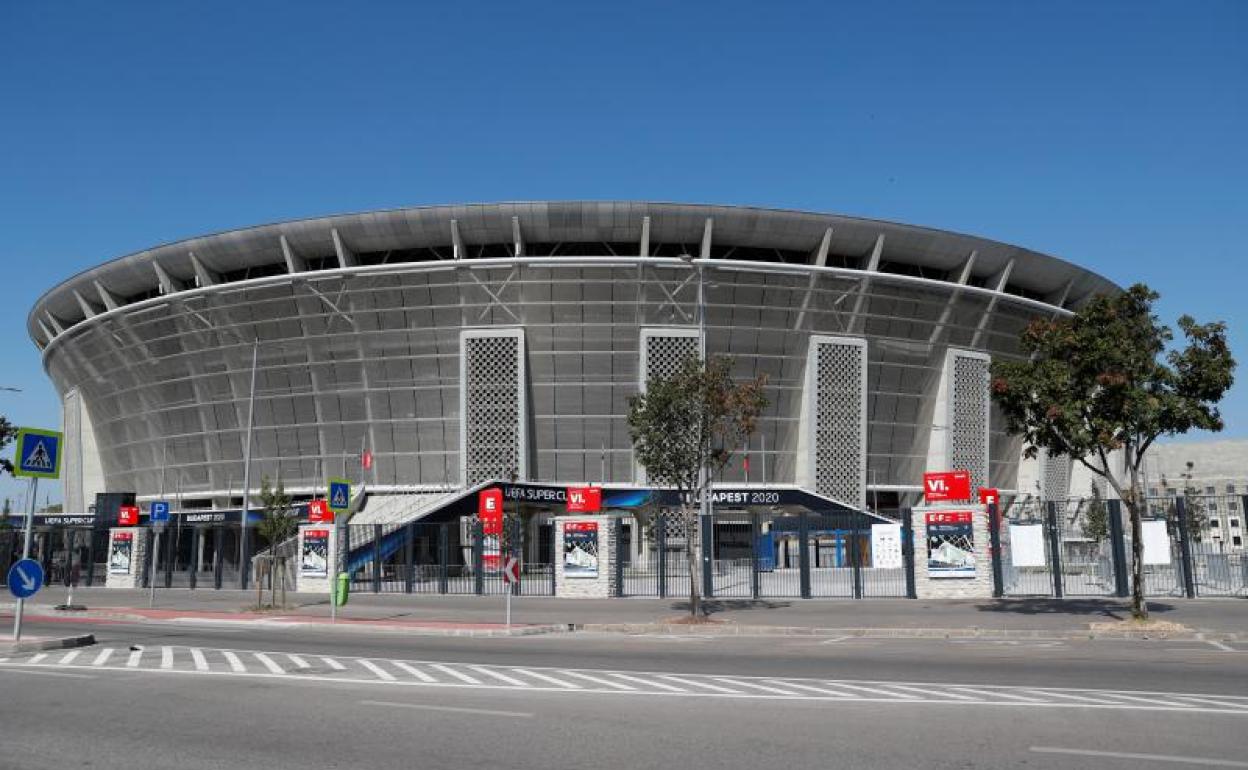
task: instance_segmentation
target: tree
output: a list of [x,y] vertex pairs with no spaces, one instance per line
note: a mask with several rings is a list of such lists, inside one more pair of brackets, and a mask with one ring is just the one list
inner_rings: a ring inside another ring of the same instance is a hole
[[[0,451],[2,451],[17,438],[17,428],[12,425],[5,417],[0,416]],[[0,470],[12,476],[14,468],[11,460],[7,458],[0,458]]]
[[[1185,470],[1179,477],[1184,481],[1181,490],[1184,500],[1188,535],[1199,543],[1208,524],[1208,517],[1200,491],[1194,481],[1194,461],[1186,461]],[[1167,501],[1165,505],[1165,512],[1168,532],[1178,535],[1179,527],[1178,510],[1176,500],[1177,494],[1169,494],[1171,487],[1164,474],[1161,479],[1161,486],[1167,493]]]
[[1102,543],[1109,534],[1109,526],[1108,511],[1099,486],[1093,480],[1090,484],[1090,496],[1082,524],[1082,531],[1085,538],[1098,543]]
[[1224,424],[1216,405],[1232,384],[1235,364],[1227,344],[1225,323],[1198,324],[1186,314],[1177,321],[1187,343],[1180,349],[1172,348],[1173,333],[1152,311],[1159,294],[1139,283],[1116,295],[1097,295],[1072,317],[1032,321],[1021,335],[1020,345],[1028,360],[993,362],[992,397],[1005,417],[1010,431],[1023,436],[1027,457],[1035,457],[1040,449],[1071,456],[1106,481],[1123,501],[1130,518],[1133,546],[1132,614],[1138,619],[1148,619],[1144,594],[1142,518],[1145,502],[1139,472],[1147,451],[1158,437],[1179,434],[1195,429],[1220,431]]
[[[274,488],[266,475],[262,480],[259,497],[263,512],[263,517],[257,527],[259,534],[269,541],[268,551],[271,591],[271,606],[277,606],[277,587],[279,579],[282,587],[282,605],[285,606],[286,557],[276,555],[277,546],[294,535],[297,529],[298,517],[291,504],[291,496],[285,492],[283,483],[279,480]],[[257,606],[260,606],[262,599],[262,581],[257,580]],[[278,564],[281,576],[275,576],[273,572],[274,561]]]
[[714,358],[705,364],[697,357],[689,357],[671,377],[648,380],[645,392],[630,399],[628,420],[635,456],[644,468],[651,483],[674,488],[679,496],[681,531],[685,539],[690,581],[690,613],[693,618],[700,614],[696,547],[697,517],[696,502],[706,494],[705,484],[729,462],[733,448],[742,446],[756,428],[758,417],[767,404],[763,391],[766,383],[765,375],[744,383],[733,383],[730,359]]

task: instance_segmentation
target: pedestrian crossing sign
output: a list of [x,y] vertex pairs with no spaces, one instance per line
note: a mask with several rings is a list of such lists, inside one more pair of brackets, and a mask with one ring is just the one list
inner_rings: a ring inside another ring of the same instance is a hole
[[330,510],[336,513],[344,513],[348,512],[351,496],[349,480],[338,478],[332,478],[328,480],[328,492],[327,499]]
[[60,449],[62,445],[63,437],[61,432],[29,428],[22,428],[17,431],[13,474],[17,476],[53,479],[59,478],[61,455]]

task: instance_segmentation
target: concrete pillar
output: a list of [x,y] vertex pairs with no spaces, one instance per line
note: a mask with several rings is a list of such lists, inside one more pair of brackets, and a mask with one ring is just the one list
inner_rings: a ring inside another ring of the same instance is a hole
[[[915,580],[917,598],[991,598],[993,588],[987,507],[980,505],[960,505],[956,506],[920,507],[913,509]],[[968,557],[957,565],[962,556]]]
[[615,567],[614,563],[616,530],[614,516],[566,516],[556,518],[554,533],[556,584],[556,596],[579,598],[605,598],[615,595]]
[[296,591],[302,593],[332,594],[333,586],[332,576],[333,566],[338,563],[336,553],[336,526],[332,523],[300,524],[298,535],[298,547],[294,569]]
[[147,530],[131,527],[115,527],[110,529],[107,575],[105,585],[110,588],[135,588],[140,586],[140,577],[147,559],[146,548]]

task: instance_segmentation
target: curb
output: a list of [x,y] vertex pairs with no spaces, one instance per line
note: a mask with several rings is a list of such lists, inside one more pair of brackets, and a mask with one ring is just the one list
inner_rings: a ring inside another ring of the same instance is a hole
[[0,642],[0,653],[22,653],[26,652],[72,648],[93,645],[95,641],[93,634],[55,638],[28,639],[16,642]]
[[966,628],[825,628],[782,626],[757,626],[730,624],[699,624],[695,625],[654,623],[592,624],[575,624],[577,631],[635,634],[645,633],[683,635],[698,634],[714,636],[782,636],[843,637],[889,639],[979,639],[1086,640],[1107,639],[1248,642],[1248,633],[1209,631],[1159,631],[1137,630],[1108,631],[1072,630],[1025,630]]

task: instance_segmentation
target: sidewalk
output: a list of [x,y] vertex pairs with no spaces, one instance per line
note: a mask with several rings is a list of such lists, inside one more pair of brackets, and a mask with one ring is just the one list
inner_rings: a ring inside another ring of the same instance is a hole
[[[863,600],[715,599],[705,603],[717,626],[698,626],[696,631],[739,633],[847,633],[887,636],[1045,635],[1088,636],[1092,625],[1130,619],[1129,605],[1124,600],[1093,598],[1013,598],[996,600],[929,600],[873,599]],[[39,616],[164,620],[206,620],[318,625],[331,619],[327,596],[289,593],[290,610],[280,613],[247,612],[257,596],[251,591],[158,589],[153,610],[149,610],[146,590],[80,588],[74,591],[74,602],[88,606],[88,613],[56,613],[51,607],[64,600],[64,589],[55,586],[42,592],[28,611]],[[502,629],[504,597],[353,593],[347,606],[338,610],[339,625],[429,629],[493,632]],[[638,598],[620,599],[557,599],[549,597],[512,597],[514,633],[566,630],[570,625],[588,630],[637,631],[656,630],[687,614],[687,600]],[[1189,600],[1163,598],[1149,602],[1152,619],[1182,626],[1182,634],[1209,634],[1248,639],[1248,599]],[[10,614],[12,604],[0,604],[0,613]],[[685,632],[696,630],[687,626],[676,627]],[[1102,626],[1096,635],[1107,635]]]

